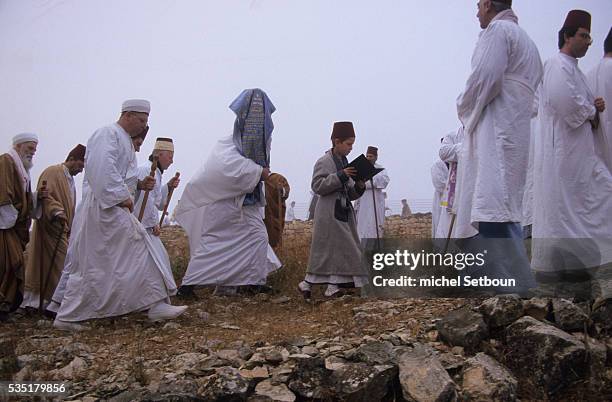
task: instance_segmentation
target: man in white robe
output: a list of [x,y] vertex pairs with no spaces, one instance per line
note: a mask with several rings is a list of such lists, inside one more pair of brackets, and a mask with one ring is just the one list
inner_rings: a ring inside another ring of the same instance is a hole
[[[230,106],[237,116],[233,134],[218,141],[204,165],[188,183],[174,212],[177,221],[185,230],[189,238],[191,259],[179,290],[179,297],[194,297],[194,285],[215,285],[217,294],[234,294],[238,286],[252,285],[256,287],[265,285],[268,274],[281,266],[280,262],[269,245],[267,232],[263,220],[265,197],[263,193],[263,181],[270,173],[268,162],[273,125],[271,118],[274,107],[264,92],[258,88],[244,91]],[[250,152],[249,143],[263,145]],[[265,155],[257,153],[265,150]]]
[[532,265],[541,281],[582,282],[587,283],[597,268],[612,263],[612,174],[596,151],[597,128],[605,108],[604,99],[595,97],[587,83],[587,79],[578,67],[578,59],[585,55],[591,43],[590,31],[591,17],[586,11],[572,10],[568,15],[563,27],[559,33],[559,53],[546,62],[540,95],[539,118],[540,129],[535,144],[533,249]]
[[68,268],[63,294],[54,324],[56,328],[66,330],[80,330],[85,328],[76,322],[87,320],[121,315],[136,311],[148,310],[149,319],[153,321],[176,318],[186,310],[186,306],[172,306],[168,303],[170,282],[165,273],[149,236],[133,214],[133,194],[138,186],[151,190],[156,182],[151,176],[142,182],[138,182],[136,159],[131,137],[139,135],[145,129],[150,109],[149,101],[142,100],[128,100],[123,103],[121,116],[116,123],[97,129],[87,142],[85,180],[83,199],[76,212],[65,264]]
[[432,212],[432,237],[438,239],[447,238],[451,223],[454,209],[453,206],[441,205],[442,201],[448,204],[449,200],[443,200],[443,198],[448,198],[448,192],[450,189],[448,181],[450,170],[456,171],[464,134],[463,126],[456,130],[450,132],[442,138],[438,155],[439,159],[434,164],[432,168],[432,181],[436,190],[434,197],[434,208],[436,208],[436,223],[434,226],[434,215]]
[[465,249],[481,253],[483,242],[494,249],[488,251],[485,269],[479,270],[491,278],[514,279],[517,286],[513,288],[495,289],[500,291],[523,292],[535,285],[522,239],[522,200],[526,174],[529,143],[531,108],[535,90],[542,77],[542,65],[536,45],[518,24],[518,18],[511,9],[511,0],[498,1],[480,0],[478,4],[478,16],[482,30],[472,58],[472,70],[464,90],[457,100],[458,115],[464,127],[465,136],[458,165],[457,192],[456,198],[457,214],[453,238],[472,238],[473,242],[465,242]]
[[441,214],[448,214],[446,208],[441,207],[441,202],[448,178],[448,167],[445,162],[438,158],[431,167],[431,171],[432,183],[434,187],[434,193],[432,209],[432,238],[445,238],[446,234],[443,233],[443,229],[438,227]]
[[[147,201],[145,205],[141,222],[150,236],[151,240],[161,259],[163,269],[166,271],[166,275],[173,285],[168,288],[170,295],[176,294],[176,286],[174,282],[170,260],[166,250],[160,238],[161,230],[159,223],[159,211],[163,211],[167,200],[169,191],[177,187],[180,181],[177,177],[171,178],[166,185],[162,184],[162,174],[173,162],[174,148],[172,139],[168,138],[160,137],[156,140],[150,160],[157,156],[155,172],[155,186],[149,193]],[[136,196],[136,201],[133,213],[135,216],[139,216],[141,211],[145,192],[138,189]],[[151,162],[138,167],[138,179],[143,180],[150,175],[151,169]]]
[[285,220],[286,222],[290,222],[296,219],[295,216],[295,201],[292,201],[289,208],[287,210]]
[[[384,190],[388,185],[390,180],[386,168],[376,175],[370,180],[366,182],[366,188],[364,194],[355,202],[355,209],[357,217],[357,231],[362,242],[366,239],[370,239],[383,238],[383,233],[385,218],[385,201]],[[373,164],[375,168],[382,168],[382,166],[376,163],[378,159],[378,148],[373,146],[368,146],[366,153],[366,158]]]
[[[601,97],[609,102],[612,101],[612,28],[611,28],[604,42],[604,56],[600,62],[587,74],[588,83],[593,93],[596,97]],[[599,119],[600,123],[595,136],[595,149],[598,154],[606,164],[609,170],[612,172],[612,108],[609,107],[599,114]]]

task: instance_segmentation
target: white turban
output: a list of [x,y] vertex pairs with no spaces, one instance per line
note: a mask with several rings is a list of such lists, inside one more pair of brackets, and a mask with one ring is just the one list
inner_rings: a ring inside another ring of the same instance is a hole
[[38,137],[36,134],[32,133],[21,133],[19,134],[14,136],[12,142],[13,140],[13,145],[22,144],[20,143],[29,142],[34,142],[38,143]]
[[137,112],[150,114],[150,102],[146,100],[140,99],[131,99],[123,102],[121,112]]

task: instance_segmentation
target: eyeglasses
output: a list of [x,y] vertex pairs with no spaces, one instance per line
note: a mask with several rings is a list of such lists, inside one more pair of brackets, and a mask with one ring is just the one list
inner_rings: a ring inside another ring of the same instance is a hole
[[591,43],[593,42],[592,38],[589,33],[583,32],[582,33],[578,33],[577,35],[586,40],[587,40]]

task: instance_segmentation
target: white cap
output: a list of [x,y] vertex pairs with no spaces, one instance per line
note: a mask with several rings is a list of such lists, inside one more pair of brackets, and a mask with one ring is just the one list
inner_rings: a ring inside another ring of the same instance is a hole
[[38,137],[36,134],[32,133],[22,133],[15,135],[13,138],[13,145],[22,144],[20,143],[29,142],[34,142],[38,143]]
[[131,99],[123,102],[121,112],[137,112],[150,114],[150,102],[146,100],[140,99]]
[[154,150],[166,151],[170,151],[174,152],[174,148],[172,139],[168,138],[158,137],[156,140],[154,147]]

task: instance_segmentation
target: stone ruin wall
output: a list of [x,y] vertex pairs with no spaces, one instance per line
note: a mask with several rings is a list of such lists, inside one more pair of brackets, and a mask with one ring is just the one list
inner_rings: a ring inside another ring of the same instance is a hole
[[[414,214],[407,218],[402,218],[397,215],[385,218],[385,224],[384,229],[385,237],[401,238],[416,237],[423,237],[427,238],[431,236],[431,213],[425,214]],[[171,260],[182,259],[189,259],[189,247],[186,234],[180,226],[163,227],[161,238],[167,249]],[[309,248],[312,234],[312,221],[300,221],[295,221],[286,223],[283,235],[283,244],[286,246],[291,245],[292,248],[299,247]]]

